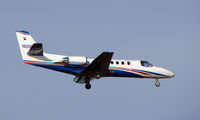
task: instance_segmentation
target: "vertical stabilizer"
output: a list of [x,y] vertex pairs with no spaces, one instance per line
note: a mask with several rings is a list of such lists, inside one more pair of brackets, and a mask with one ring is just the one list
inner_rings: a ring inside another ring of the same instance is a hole
[[32,37],[31,36],[29,32],[25,31],[17,31],[16,33],[20,49],[23,60],[27,60],[26,59],[28,55],[27,54],[34,43],[36,43]]

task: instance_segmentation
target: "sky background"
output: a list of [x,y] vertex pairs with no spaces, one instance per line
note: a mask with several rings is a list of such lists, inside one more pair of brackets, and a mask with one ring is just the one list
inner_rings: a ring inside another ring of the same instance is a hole
[[[93,120],[175,120],[200,120],[200,80],[199,76],[200,58],[200,6],[199,0],[99,0],[58,0],[54,1],[44,0],[34,0],[30,1],[24,0],[0,0],[0,22],[1,44],[0,50],[1,54],[0,71],[1,75],[0,82],[0,120],[78,120],[82,119]],[[83,85],[77,84],[73,82],[73,76],[45,69],[24,64],[22,60],[15,33],[18,30],[25,30],[29,31],[35,40],[43,43],[45,52],[66,55],[86,56],[90,58],[94,58],[104,51],[115,51],[113,58],[118,59],[132,59],[147,60],[155,65],[164,67],[174,72],[176,76],[171,79],[160,80],[161,84],[159,88],[154,87],[155,80],[149,79],[123,78],[103,78],[92,82],[92,90],[86,90]]]

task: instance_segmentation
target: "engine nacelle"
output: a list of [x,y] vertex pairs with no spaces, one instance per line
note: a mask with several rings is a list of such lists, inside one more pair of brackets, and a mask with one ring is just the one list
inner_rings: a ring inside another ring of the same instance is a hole
[[69,64],[74,64],[83,65],[87,63],[87,58],[83,56],[69,56],[68,58]]
[[79,65],[83,65],[87,63],[87,58],[83,56],[70,56],[66,57],[61,58],[63,59],[55,60],[54,63],[64,64],[66,65],[70,64]]
[[68,56],[70,57],[65,57],[60,60],[56,61],[56,63],[70,64],[81,65],[83,65],[87,63],[87,58],[83,56]]

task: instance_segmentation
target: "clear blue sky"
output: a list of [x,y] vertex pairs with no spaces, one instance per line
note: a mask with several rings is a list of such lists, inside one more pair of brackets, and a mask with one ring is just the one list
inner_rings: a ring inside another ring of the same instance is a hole
[[[130,0],[75,0],[71,1],[65,0],[58,0],[54,1],[44,0],[34,0],[30,1],[24,0],[2,0],[0,4],[1,60],[0,64],[1,66],[0,71],[1,75],[0,82],[0,120],[78,120],[82,119],[95,120],[181,120],[200,120],[200,80],[199,76],[200,72],[200,46],[200,2],[197,0],[140,0],[136,1]],[[85,90],[84,85],[77,84],[73,82],[73,76],[45,69],[23,64],[15,33],[18,30],[26,30],[30,32],[36,41],[44,43],[45,52],[67,55],[82,55],[93,59],[103,51],[115,51],[114,59],[136,59],[147,60],[155,65],[164,67],[171,70],[176,74],[175,78],[170,79],[160,80],[161,84],[160,89],[154,86],[155,81],[150,79],[118,78],[104,78],[92,82],[92,90]]]

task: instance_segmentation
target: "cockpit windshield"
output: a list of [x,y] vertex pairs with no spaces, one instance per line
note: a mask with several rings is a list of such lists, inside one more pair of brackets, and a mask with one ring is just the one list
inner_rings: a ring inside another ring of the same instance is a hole
[[152,67],[154,66],[147,61],[141,61],[141,65],[145,67]]

